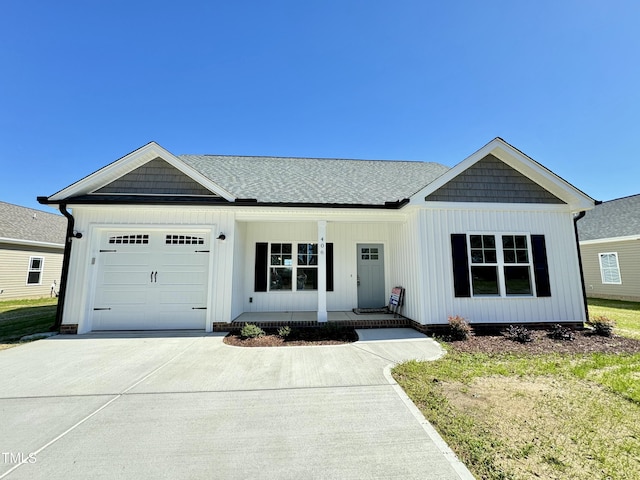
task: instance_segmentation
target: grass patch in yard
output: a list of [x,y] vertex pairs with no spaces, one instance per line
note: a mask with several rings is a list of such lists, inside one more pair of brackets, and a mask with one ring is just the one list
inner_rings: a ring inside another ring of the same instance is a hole
[[541,355],[461,353],[451,349],[446,356],[435,362],[408,362],[393,369],[394,377],[460,458],[477,477],[485,479],[586,478],[637,479],[640,465],[640,354]]
[[55,316],[57,305],[57,298],[46,298],[42,299],[16,300],[4,301],[0,302],[0,349],[7,348],[19,344],[20,337],[36,333],[47,332],[55,324]]
[[640,339],[640,303],[614,300],[588,298],[589,313],[590,317],[603,316],[607,317],[615,321],[614,333],[620,335]]

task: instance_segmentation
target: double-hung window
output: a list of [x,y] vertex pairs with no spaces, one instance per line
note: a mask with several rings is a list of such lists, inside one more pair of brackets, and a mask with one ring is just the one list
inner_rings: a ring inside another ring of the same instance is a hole
[[296,276],[296,290],[318,290],[318,244],[304,244],[300,243],[298,246],[297,267]]
[[292,290],[293,261],[292,248],[292,243],[272,243],[270,246],[269,277],[269,281],[270,290]]
[[622,284],[617,252],[610,252],[606,253],[599,253],[599,259],[602,283],[605,284]]
[[513,234],[486,234],[451,234],[453,262],[454,286],[456,297],[484,297],[488,296],[501,297],[530,296],[550,296],[550,290],[546,252],[546,247],[543,235]]
[[31,256],[29,262],[29,267],[27,277],[27,285],[40,285],[43,270],[44,262],[44,257],[37,257]]
[[505,291],[506,295],[532,295],[533,293],[531,278],[531,256],[529,252],[529,245],[528,236],[524,235],[502,235],[503,270],[504,274]]
[[[291,243],[256,243],[256,250],[254,288],[255,292],[277,291],[288,291],[293,292],[318,290],[318,273],[319,251],[317,243]],[[333,244],[326,243],[327,292],[333,290]]]

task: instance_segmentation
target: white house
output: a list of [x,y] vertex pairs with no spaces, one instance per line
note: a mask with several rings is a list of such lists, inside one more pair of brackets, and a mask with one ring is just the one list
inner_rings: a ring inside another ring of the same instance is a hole
[[244,312],[308,312],[318,323],[337,318],[337,312],[385,306],[393,286],[405,287],[406,295],[402,313],[411,325],[423,329],[446,323],[449,315],[462,315],[474,324],[538,323],[545,322],[580,323],[586,320],[574,223],[574,214],[593,208],[594,200],[498,137],[453,168],[433,163],[416,162],[197,155],[175,155],[152,142],[48,197],[38,197],[41,204],[58,205],[73,223],[74,236],[66,252],[68,270],[60,319],[62,331],[82,333],[97,330],[183,329],[224,330]]

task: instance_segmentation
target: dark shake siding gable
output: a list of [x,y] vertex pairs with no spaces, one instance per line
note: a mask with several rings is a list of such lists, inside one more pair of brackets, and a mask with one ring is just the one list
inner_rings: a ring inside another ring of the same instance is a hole
[[96,194],[128,194],[151,195],[193,195],[216,196],[201,185],[160,158],[156,158],[140,167],[95,191]]
[[425,198],[426,201],[462,202],[519,203],[564,204],[564,202],[522,174],[492,155],[488,155],[457,176],[452,180]]

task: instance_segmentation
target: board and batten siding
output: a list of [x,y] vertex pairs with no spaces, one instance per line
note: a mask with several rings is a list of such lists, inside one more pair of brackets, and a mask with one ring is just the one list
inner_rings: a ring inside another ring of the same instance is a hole
[[390,244],[394,246],[387,254],[387,266],[390,272],[390,282],[389,289],[398,286],[403,287],[405,291],[404,303],[400,309],[402,315],[419,322],[423,311],[423,306],[428,296],[424,287],[424,249],[420,242],[420,222],[421,216],[415,209],[407,218],[406,222],[399,224],[394,224],[389,231],[391,239]]
[[[302,292],[254,292],[255,246],[257,242],[280,243],[317,243],[317,222],[265,222],[246,223],[246,239],[244,255],[245,260],[244,271],[244,311],[251,312],[304,311],[317,311],[318,304],[316,291]],[[326,242],[333,245],[334,290],[327,293],[327,311],[341,311],[350,310],[357,307],[357,243],[379,243],[385,246],[385,292],[390,292],[391,284],[389,252],[394,249],[390,237],[391,226],[396,224],[368,222],[333,222],[328,220]]]
[[[51,292],[51,285],[55,279],[59,289],[63,256],[63,248],[55,248],[26,246],[11,244],[0,244],[0,291],[0,301],[12,299],[49,297]],[[27,279],[31,257],[42,257],[44,261],[40,284],[27,285]]]
[[[423,304],[422,312],[418,316],[421,323],[434,324],[446,324],[449,316],[460,315],[474,323],[564,322],[585,321],[584,305],[579,278],[579,266],[571,213],[563,211],[505,209],[501,210],[474,208],[456,209],[439,208],[421,210],[419,223],[423,263],[421,271]],[[458,233],[518,233],[541,234],[545,236],[552,296],[547,298],[525,297],[498,298],[494,297],[456,298],[454,294],[450,235]]]
[[[73,240],[66,300],[64,311],[63,324],[79,324],[78,333],[84,333],[92,329],[87,319],[91,318],[97,262],[93,260],[98,253],[101,233],[105,230],[125,230],[130,227],[132,231],[148,228],[185,229],[209,229],[211,233],[210,246],[210,296],[207,308],[207,326],[214,322],[226,322],[231,320],[233,300],[233,284],[230,280],[233,273],[235,224],[233,211],[211,208],[186,208],[166,206],[158,207],[115,207],[71,206],[75,221],[75,229],[83,234],[83,238]],[[215,240],[219,232],[225,232],[226,241]]]
[[[633,239],[622,241],[581,244],[581,252],[587,297],[633,301],[640,302],[640,240]],[[599,253],[617,253],[621,280],[622,284],[603,284],[600,267]]]

